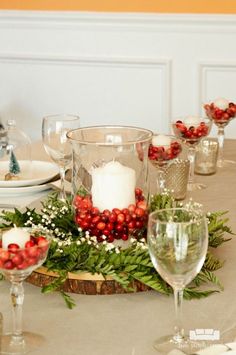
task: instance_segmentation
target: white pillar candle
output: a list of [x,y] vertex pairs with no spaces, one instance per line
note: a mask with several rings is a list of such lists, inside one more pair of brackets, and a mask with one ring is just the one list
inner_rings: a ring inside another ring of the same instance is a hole
[[169,136],[165,135],[154,135],[152,139],[152,145],[155,146],[170,146],[171,142],[171,138]]
[[214,106],[222,110],[226,110],[229,106],[229,101],[223,98],[218,98],[213,102],[214,104]]
[[114,208],[127,208],[129,204],[135,204],[135,196],[136,174],[134,169],[127,167],[116,161],[111,161],[102,167],[94,168],[91,173],[92,177],[92,190],[91,188],[92,195],[93,205],[101,211],[107,209],[111,210]]
[[202,120],[200,117],[194,116],[189,116],[185,118],[184,121],[184,122],[187,127],[192,127],[190,126],[197,127],[199,125]]
[[21,248],[25,248],[25,243],[30,240],[30,235],[25,229],[15,227],[11,229],[2,234],[2,247],[3,249],[7,249],[9,244],[13,244],[12,243],[16,244]]

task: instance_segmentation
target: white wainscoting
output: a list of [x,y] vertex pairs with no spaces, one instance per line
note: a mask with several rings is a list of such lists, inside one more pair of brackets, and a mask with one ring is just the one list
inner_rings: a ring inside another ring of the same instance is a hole
[[[15,118],[19,126],[29,134],[33,140],[41,137],[41,122],[44,115],[59,113],[73,113],[81,115],[81,126],[104,124],[120,124],[142,126],[158,132],[166,133],[170,131],[169,123],[172,118],[187,115],[203,114],[202,104],[218,97],[225,97],[236,102],[236,91],[235,87],[236,77],[236,15],[196,15],[84,13],[12,11],[0,11],[0,117],[3,123],[9,118]],[[236,138],[236,119],[226,129],[226,136]],[[217,133],[214,127],[212,135]]]

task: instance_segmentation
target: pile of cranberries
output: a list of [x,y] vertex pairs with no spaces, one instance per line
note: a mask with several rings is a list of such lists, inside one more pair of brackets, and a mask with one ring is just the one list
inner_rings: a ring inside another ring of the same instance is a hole
[[203,137],[208,135],[209,131],[209,126],[204,122],[200,122],[200,124],[199,125],[195,127],[193,126],[187,127],[183,121],[179,120],[174,124],[173,123],[173,128],[175,135],[181,138],[183,138],[190,141],[192,140],[194,141],[198,140]]
[[126,208],[120,209],[116,208],[109,210],[100,211],[97,207],[93,206],[91,195],[82,196],[78,195],[74,198],[75,216],[75,223],[84,231],[88,231],[91,236],[96,236],[98,242],[106,241],[111,243],[115,240],[123,239],[123,241],[127,241],[130,235],[137,236],[141,230],[145,228],[147,222],[148,216],[147,204],[144,198],[142,190],[136,187],[135,191],[136,203],[130,205]]
[[212,119],[217,122],[223,122],[228,121],[236,115],[236,104],[235,104],[231,102],[225,110],[219,108],[214,105],[214,103],[209,104],[205,104],[204,107],[206,113],[208,117]]
[[0,240],[0,269],[11,270],[15,269],[18,270],[24,270],[28,268],[38,264],[42,259],[44,259],[47,254],[49,243],[44,236],[34,237],[36,236],[31,236],[29,241],[25,242],[25,249],[20,248],[18,244],[14,243],[8,245],[8,249],[2,249],[2,245]]
[[176,141],[172,142],[171,142],[169,147],[159,146],[155,146],[151,144],[150,143],[148,154],[149,159],[153,161],[161,161],[159,162],[171,160],[177,158],[177,157],[180,153],[182,149],[180,143]]

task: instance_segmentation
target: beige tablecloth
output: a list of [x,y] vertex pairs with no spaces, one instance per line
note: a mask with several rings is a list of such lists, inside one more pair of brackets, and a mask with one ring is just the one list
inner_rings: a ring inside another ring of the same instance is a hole
[[[33,354],[54,355],[153,355],[157,353],[152,346],[153,341],[157,338],[172,332],[174,321],[174,306],[172,297],[163,296],[155,292],[151,292],[132,294],[101,296],[73,295],[77,305],[75,309],[69,310],[65,307],[64,302],[58,293],[45,295],[41,294],[40,289],[29,284],[25,284],[24,323],[24,329],[33,331],[45,335],[46,341],[45,345]],[[201,328],[213,328],[222,332],[232,329],[232,334],[236,334],[236,236],[216,251],[226,262],[223,268],[217,272],[225,287],[224,291],[213,295],[208,298],[200,300],[184,301],[184,323],[186,330]],[[202,176],[196,176],[196,180],[207,184],[207,189],[192,193],[193,199],[204,204],[206,210],[228,210],[229,223],[236,233],[236,165],[230,168],[218,170],[216,175],[206,177]],[[5,282],[0,282],[0,309],[4,317],[4,331],[10,330],[11,311],[9,293],[9,284]],[[236,141],[231,140],[226,142],[225,149],[225,157],[236,159]],[[35,148],[34,153],[35,159],[48,159],[42,149]]]

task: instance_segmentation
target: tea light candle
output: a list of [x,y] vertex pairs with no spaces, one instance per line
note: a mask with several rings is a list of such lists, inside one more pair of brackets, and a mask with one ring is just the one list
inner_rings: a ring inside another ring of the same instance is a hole
[[116,161],[112,161],[101,167],[93,169],[91,173],[92,177],[92,190],[91,188],[92,195],[93,205],[101,211],[107,209],[112,210],[113,208],[117,208],[122,209],[127,207],[131,204],[135,204],[135,196],[136,174],[134,169],[127,167]]
[[30,240],[30,235],[25,229],[15,227],[11,229],[2,234],[2,247],[3,249],[7,249],[9,244],[13,244],[12,243],[19,245],[20,248],[25,248],[25,243]]
[[184,121],[185,125],[189,127],[193,126],[194,127],[200,126],[199,125],[202,119],[200,117],[194,116],[189,116],[185,118]]
[[171,140],[171,138],[169,136],[165,135],[155,135],[154,137],[153,135],[152,141],[152,145],[155,146],[170,146]]
[[214,106],[222,110],[226,110],[229,106],[229,101],[223,98],[219,98],[217,99],[213,102]]

